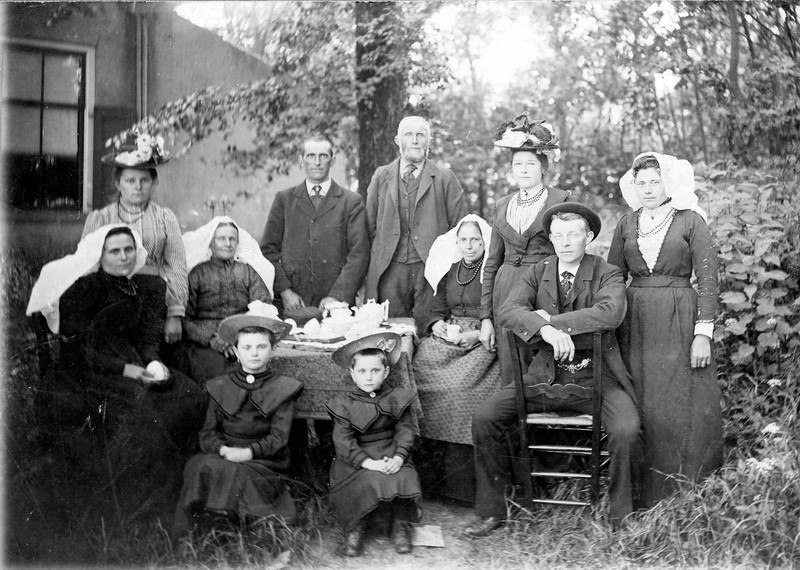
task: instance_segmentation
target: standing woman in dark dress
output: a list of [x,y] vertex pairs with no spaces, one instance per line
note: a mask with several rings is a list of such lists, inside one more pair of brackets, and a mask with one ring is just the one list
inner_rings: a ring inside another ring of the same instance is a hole
[[512,174],[519,190],[499,199],[494,210],[492,241],[484,264],[480,317],[482,321],[480,340],[486,346],[497,346],[503,385],[511,383],[510,354],[503,331],[495,333],[492,318],[513,287],[529,267],[555,252],[542,226],[542,213],[555,204],[566,201],[569,196],[567,192],[545,186],[543,180],[551,161],[557,162],[560,156],[559,142],[550,125],[543,121],[528,122],[527,115],[521,114],[512,121],[500,125],[495,146],[510,149]]
[[420,424],[422,440],[418,457],[423,487],[427,492],[471,502],[474,498],[474,475],[471,425],[473,410],[500,387],[500,370],[495,351],[481,344],[479,337],[481,326],[479,316],[482,275],[486,247],[491,244],[491,227],[479,216],[468,214],[451,230],[434,240],[425,268],[425,277],[435,292],[423,338],[414,354],[413,369],[423,414]]
[[[619,331],[623,355],[631,374],[641,412],[645,455],[643,502],[648,507],[677,490],[681,479],[698,480],[721,465],[723,449],[719,390],[711,345],[714,322],[718,308],[718,292],[716,250],[706,222],[705,212],[698,206],[692,165],[672,156],[648,152],[635,157],[632,168],[619,180],[622,194],[633,211],[622,218],[617,226],[607,260],[620,267],[626,277],[633,276],[627,292],[628,310],[625,321]],[[690,282],[693,272],[696,278],[695,288]]]

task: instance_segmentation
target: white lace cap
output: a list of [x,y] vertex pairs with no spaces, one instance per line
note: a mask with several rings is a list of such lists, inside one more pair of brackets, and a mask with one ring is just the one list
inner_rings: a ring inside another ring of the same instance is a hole
[[[101,227],[84,237],[79,243],[75,253],[50,262],[43,266],[39,277],[33,287],[26,312],[28,316],[40,311],[45,317],[51,331],[57,334],[59,330],[59,299],[80,277],[98,271],[104,243],[108,232],[117,227],[129,228],[123,224],[110,224]],[[148,255],[138,231],[132,230],[137,251],[136,263],[132,275],[137,273],[144,267]]]
[[[466,222],[477,222],[480,228],[484,244],[485,251],[488,252],[492,233],[492,227],[481,217],[473,214],[469,214],[458,222],[455,227],[437,238],[432,245],[425,265],[424,276],[433,289],[435,295],[440,281],[454,263],[462,259],[462,255],[457,243],[457,233],[462,224]],[[483,269],[486,258],[485,253],[479,274],[480,282],[483,283]]]
[[[673,156],[652,152],[644,152],[635,157],[634,162],[642,157],[651,156],[655,158],[659,165],[666,196],[671,199],[670,205],[677,210],[692,210],[700,214],[706,222],[707,216],[704,210],[699,206],[699,202],[695,192],[695,184],[693,166],[686,160],[677,158]],[[621,178],[619,184],[623,196],[629,206],[635,211],[643,206],[636,189],[632,169],[629,169]]]
[[259,244],[250,234],[231,218],[226,216],[217,216],[206,224],[192,231],[187,232],[182,235],[187,257],[187,270],[189,271],[197,265],[210,259],[211,253],[210,245],[217,227],[222,223],[233,223],[238,230],[239,242],[233,259],[250,265],[257,272],[267,286],[270,296],[274,298],[273,290],[274,274],[274,266],[262,254]]

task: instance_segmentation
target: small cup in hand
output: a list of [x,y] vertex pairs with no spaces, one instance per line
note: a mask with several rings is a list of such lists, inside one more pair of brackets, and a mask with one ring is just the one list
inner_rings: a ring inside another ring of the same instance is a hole
[[455,343],[458,339],[461,332],[461,327],[458,325],[447,325],[446,335],[448,341]]

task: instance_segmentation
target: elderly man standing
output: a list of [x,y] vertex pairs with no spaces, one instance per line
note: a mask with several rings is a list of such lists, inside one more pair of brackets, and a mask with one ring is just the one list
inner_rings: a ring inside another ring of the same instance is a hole
[[400,151],[400,157],[391,163],[378,168],[374,174],[367,191],[367,214],[371,247],[371,256],[366,285],[366,299],[375,298],[380,302],[389,299],[389,317],[415,317],[418,322],[426,318],[433,291],[424,279],[424,267],[431,246],[436,237],[450,230],[467,212],[462,189],[454,173],[427,160],[430,138],[430,126],[423,117],[409,116],[400,121],[395,141]]
[[[523,376],[526,405],[529,412],[574,411],[580,413],[592,413],[592,380],[591,351],[584,353],[575,349],[572,336],[599,330],[613,331],[622,323],[626,309],[625,283],[620,270],[599,257],[585,252],[586,247],[601,230],[601,221],[595,212],[580,204],[568,202],[553,206],[544,212],[541,223],[557,253],[528,268],[499,309],[499,324],[514,331],[517,336],[529,342],[540,339],[545,345],[533,352],[530,364]],[[603,364],[601,421],[609,437],[609,518],[613,527],[617,527],[639,504],[638,484],[642,448],[641,429],[630,377],[620,355],[615,335],[611,332],[603,337]],[[517,422],[514,386],[506,386],[484,401],[472,415],[477,485],[475,507],[477,519],[464,530],[467,535],[481,538],[505,523],[506,515],[505,494],[512,482],[511,459],[508,455],[505,434]]]
[[[275,303],[284,318],[306,312],[306,317],[314,316],[315,310],[323,311],[328,303],[339,301],[354,305],[356,292],[362,283],[369,263],[369,242],[363,201],[359,195],[336,184],[330,177],[330,170],[335,160],[333,145],[326,137],[314,136],[304,142],[300,162],[306,174],[306,180],[295,187],[281,191],[276,195],[269,214],[261,244],[261,252],[275,267],[274,287]],[[302,311],[307,307],[312,311]]]

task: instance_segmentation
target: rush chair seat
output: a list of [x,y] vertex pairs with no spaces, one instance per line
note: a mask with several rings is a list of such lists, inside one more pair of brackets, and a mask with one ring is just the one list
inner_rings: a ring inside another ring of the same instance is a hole
[[[516,336],[512,330],[507,331],[509,344],[512,348],[512,370],[515,386],[521,457],[523,468],[530,475],[523,478],[526,506],[531,509],[535,503],[553,504],[571,506],[587,506],[596,504],[600,496],[600,473],[609,462],[609,453],[604,447],[606,436],[601,428],[600,414],[602,402],[602,330],[572,337],[576,349],[592,349],[592,381],[593,391],[592,414],[560,412],[528,413],[526,408],[521,356],[545,341],[528,343]],[[539,478],[569,480],[583,480],[588,482],[589,500],[567,500],[551,498],[539,498],[535,497],[534,480]],[[535,470],[533,458],[536,454],[565,456],[589,459],[581,463],[587,464],[588,469],[576,471]],[[548,430],[571,434],[590,435],[590,445],[580,442],[565,445],[537,444],[537,430]]]

